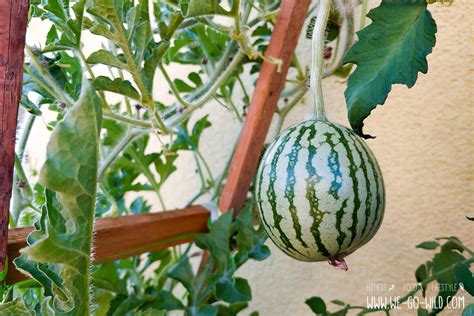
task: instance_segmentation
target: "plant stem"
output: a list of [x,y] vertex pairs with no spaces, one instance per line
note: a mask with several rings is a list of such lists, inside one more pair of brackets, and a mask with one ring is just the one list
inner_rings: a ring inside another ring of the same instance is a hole
[[189,108],[191,105],[182,98],[179,91],[178,90],[173,81],[170,77],[168,73],[161,62],[160,64],[159,62],[158,67],[161,71],[171,90],[178,101],[184,108]]
[[316,21],[313,32],[312,41],[312,55],[311,78],[310,80],[311,84],[312,99],[314,108],[313,115],[313,119],[318,120],[326,120],[324,98],[322,89],[323,59],[325,40],[325,31],[331,7],[332,0],[321,0],[320,3]]
[[[93,73],[92,69],[88,63],[87,64],[86,58],[83,53],[83,52],[80,48],[76,50],[75,51],[77,56],[82,62],[84,66],[88,72],[91,77],[92,80],[95,80],[96,78],[95,74]],[[102,107],[105,109],[109,109],[110,111],[110,108],[106,100],[105,95],[103,91],[98,91],[102,102]]]
[[153,113],[153,116],[156,120],[162,132],[167,133],[168,129],[161,118],[156,111],[155,106],[152,95],[150,95],[146,88],[145,84],[141,75],[137,68],[134,57],[127,40],[124,29],[123,30],[123,25],[120,24],[115,26],[118,34],[120,48],[122,49],[123,53],[131,74],[142,96],[143,101],[150,109]]
[[235,10],[234,21],[235,19],[235,32],[236,34],[240,34],[241,33],[241,29],[240,12],[240,0],[234,0],[233,6]]
[[[21,160],[18,155],[15,155],[15,159],[14,164],[15,165],[12,201],[10,208],[12,228],[16,227],[19,218],[21,213],[24,209],[32,204],[33,197],[33,193],[32,188],[29,182],[22,164]],[[18,187],[20,182],[23,184],[22,188]]]
[[[240,62],[243,57],[243,53],[239,51],[233,59],[230,65],[223,71],[221,76],[210,86],[208,91],[203,94],[195,103],[189,105],[189,106],[180,116],[170,118],[166,123],[166,128],[170,129],[184,121],[189,115],[197,109],[204,105],[214,94],[217,90],[233,73],[235,69],[240,63]],[[217,74],[220,70],[216,70]],[[213,82],[212,80],[209,82]]]
[[199,149],[196,148],[195,151],[197,156],[199,157],[203,164],[205,169],[208,174],[211,181],[212,182],[214,182],[214,178],[211,171],[209,166],[203,156],[199,150]]
[[31,131],[33,125],[36,119],[36,115],[29,115],[27,120],[24,126],[23,125],[22,133],[21,137],[19,141],[17,151],[19,159],[21,160],[23,159],[26,147]]
[[128,147],[134,139],[143,134],[143,131],[133,130],[127,132],[124,138],[121,139],[119,143],[115,146],[109,154],[101,164],[99,168],[98,175],[98,179],[101,180],[104,175],[106,170],[112,165],[115,160],[119,157],[120,153]]
[[[44,81],[49,87],[53,92],[53,96],[59,100],[57,101],[61,101],[65,103],[67,107],[72,107],[73,103],[70,99],[64,92],[57,84],[48,71],[44,69],[37,57],[28,45],[25,45],[25,50],[32,64],[36,69]],[[35,80],[36,82],[40,82],[36,79]]]
[[113,119],[132,125],[149,129],[153,127],[150,121],[143,121],[124,116],[113,112],[108,110],[104,110],[103,113],[104,117],[107,117]]
[[134,150],[130,150],[128,153],[132,156],[138,164],[142,172],[149,181],[153,189],[157,196],[163,211],[165,211],[166,207],[162,196],[160,190],[160,186],[156,180],[154,175],[148,166],[143,162],[141,158]]
[[[334,59],[330,67],[323,72],[323,78],[330,76],[338,69],[342,66],[344,57],[346,53],[351,46],[353,42],[354,38],[354,9],[351,0],[336,0],[335,2],[339,11],[343,15],[344,19],[343,30],[342,29],[338,38],[337,45],[334,54]],[[343,39],[340,37],[343,36]]]
[[48,93],[55,99],[59,101],[63,101],[63,97],[60,95],[56,94],[56,92],[49,86],[46,83],[43,79],[35,75],[31,69],[31,65],[30,67],[26,67],[26,65],[24,65],[24,72],[29,75],[36,84],[42,88]]

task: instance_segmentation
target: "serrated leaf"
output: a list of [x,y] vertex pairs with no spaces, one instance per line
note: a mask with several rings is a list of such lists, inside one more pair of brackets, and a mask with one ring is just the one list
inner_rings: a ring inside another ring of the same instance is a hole
[[[33,264],[38,263],[48,265],[48,272],[44,274],[52,280],[56,277],[49,272],[59,272],[63,287],[67,290],[68,300],[64,299],[64,294],[53,286],[54,301],[46,299],[43,303],[43,308],[67,315],[88,315],[90,311],[90,291],[89,287],[91,255],[92,231],[93,227],[98,163],[98,152],[99,134],[101,123],[101,108],[99,99],[85,79],[82,84],[83,90],[79,99],[73,107],[68,110],[63,120],[58,122],[50,138],[47,148],[47,157],[40,173],[40,183],[49,190],[56,192],[57,199],[61,206],[60,210],[54,207],[56,211],[49,213],[53,208],[53,203],[43,208],[42,222],[36,225],[37,230],[33,232],[28,240],[32,244],[26,248],[22,249],[22,256]],[[24,272],[35,278],[28,270]]]
[[35,314],[29,310],[21,299],[17,299],[15,300],[10,302],[4,303],[0,303],[0,314],[3,316],[31,316]]
[[101,24],[96,24],[90,28],[90,32],[93,34],[97,35],[102,36],[110,40],[115,41],[117,40],[117,38],[116,34],[109,30],[109,28]]
[[194,274],[191,267],[188,257],[183,256],[179,261],[168,273],[169,277],[178,281],[193,295],[194,291],[193,288],[193,284]]
[[261,231],[255,230],[252,221],[252,209],[251,205],[248,205],[240,212],[235,221],[235,225],[237,232],[235,237],[238,251],[235,257],[238,265],[245,261],[248,258],[260,261],[266,259],[270,254],[270,250],[264,243],[267,237],[267,235]]
[[246,302],[251,300],[252,298],[251,290],[247,280],[242,278],[237,277],[232,280],[228,278],[224,278],[219,280],[216,285],[216,298],[224,301],[229,303]]
[[439,245],[440,244],[434,241],[426,241],[421,243],[416,246],[418,248],[430,250],[436,249]]
[[90,64],[102,64],[107,65],[112,67],[116,67],[120,69],[127,70],[128,72],[128,66],[122,61],[117,57],[110,52],[105,50],[100,50],[93,53],[87,58],[86,62]]
[[180,0],[180,6],[184,16],[188,18],[209,15],[223,15],[225,16],[233,13],[230,11],[226,11],[220,4],[220,0]]
[[229,240],[231,233],[232,212],[227,212],[222,215],[210,226],[209,233],[204,234],[200,234],[195,238],[196,245],[202,249],[209,250],[212,258],[213,258],[218,268],[228,265],[230,259],[229,254],[230,256]]
[[350,124],[357,134],[363,135],[363,121],[377,105],[384,103],[394,84],[404,84],[410,88],[415,84],[419,72],[426,73],[428,69],[426,56],[431,53],[436,41],[435,34],[437,30],[436,24],[427,8],[426,0],[403,1],[383,0],[380,6],[370,11],[368,16],[373,22],[358,33],[359,41],[350,48],[343,63],[352,63],[358,66],[349,78],[345,94]]
[[138,101],[142,101],[140,95],[130,82],[128,80],[124,80],[120,78],[117,78],[113,80],[107,77],[103,76],[98,76],[93,82],[93,87],[97,90],[107,91],[117,93]]

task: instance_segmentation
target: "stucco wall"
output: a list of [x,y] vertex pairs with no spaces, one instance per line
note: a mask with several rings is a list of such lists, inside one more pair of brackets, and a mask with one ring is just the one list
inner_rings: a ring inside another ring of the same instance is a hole
[[[368,141],[380,164],[385,178],[387,201],[384,221],[380,230],[371,242],[347,258],[349,271],[341,272],[324,263],[311,264],[294,261],[272,247],[272,256],[266,262],[247,264],[241,273],[250,279],[253,287],[254,299],[252,306],[261,311],[261,315],[312,315],[303,303],[306,298],[314,295],[328,299],[339,299],[357,304],[365,304],[367,296],[387,296],[404,295],[404,283],[414,283],[414,271],[420,263],[429,258],[429,252],[414,248],[419,242],[439,236],[457,235],[474,246],[474,225],[465,219],[466,214],[472,216],[474,211],[473,152],[473,107],[474,39],[472,23],[473,1],[456,1],[452,7],[430,6],[438,25],[437,42],[433,54],[429,56],[429,74],[420,76],[414,88],[410,89],[400,85],[394,88],[386,104],[378,108],[366,122],[366,132],[378,137]],[[324,80],[324,89],[329,119],[348,125],[343,94],[345,87],[336,77]],[[392,291],[372,292],[366,288],[372,283],[396,284]],[[300,106],[287,123],[297,122],[301,120],[304,109]],[[302,56],[310,56],[308,43],[301,43],[299,50],[303,52]],[[445,313],[459,315],[459,310]],[[415,314],[413,310],[404,314]]]
[[[252,262],[242,268],[240,274],[249,279],[253,290],[252,309],[258,309],[263,316],[282,315],[312,315],[304,302],[309,296],[321,296],[327,300],[338,299],[361,305],[365,304],[367,295],[393,296],[405,293],[404,284],[414,282],[413,272],[419,264],[430,257],[429,252],[414,248],[419,242],[441,236],[456,235],[474,247],[473,224],[465,219],[465,215],[474,216],[473,111],[474,37],[472,23],[473,2],[469,0],[456,0],[452,7],[430,6],[438,25],[437,45],[429,59],[429,75],[421,75],[414,89],[399,86],[394,88],[386,104],[376,110],[366,122],[366,131],[378,137],[368,142],[377,157],[383,171],[386,185],[387,203],[384,222],[379,232],[371,242],[348,258],[349,271],[341,272],[324,263],[301,263],[288,258],[271,245],[272,256],[264,262]],[[209,161],[213,172],[217,175],[224,166],[239,126],[230,113],[212,103],[200,113],[211,113],[212,128],[204,133],[201,149]],[[199,182],[195,174],[191,156],[183,155],[178,161],[180,172],[165,185],[163,194],[167,199],[167,208],[180,207],[198,188]],[[337,78],[329,78],[323,82],[328,115],[331,120],[348,125],[343,93],[346,86]],[[34,127],[34,139],[28,149],[33,168],[38,168],[43,160],[46,136],[44,123],[40,119]],[[289,116],[286,125],[301,121],[308,111],[302,103]],[[373,283],[394,284],[395,288],[389,292],[370,292],[366,287]],[[310,57],[309,41],[302,39],[298,50],[307,65]],[[36,42],[38,30],[29,30],[29,42]],[[157,80],[157,93],[166,91],[163,80]],[[459,310],[445,313],[459,315]],[[155,195],[149,194],[149,198],[153,200]],[[399,314],[413,314],[413,311]],[[173,76],[181,76],[178,71]]]

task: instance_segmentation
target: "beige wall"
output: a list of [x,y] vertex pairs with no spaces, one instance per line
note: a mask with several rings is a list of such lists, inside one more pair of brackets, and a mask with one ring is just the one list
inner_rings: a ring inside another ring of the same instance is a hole
[[[265,262],[252,262],[242,268],[240,274],[250,280],[254,299],[250,307],[259,310],[263,316],[284,315],[312,315],[304,302],[309,296],[321,296],[327,300],[340,299],[357,304],[365,304],[366,296],[374,294],[365,289],[369,283],[395,284],[393,292],[383,292],[379,295],[399,295],[405,293],[404,283],[414,283],[413,272],[420,263],[430,258],[428,252],[413,247],[420,242],[439,236],[457,235],[474,248],[473,224],[468,222],[464,216],[474,216],[473,141],[473,109],[474,41],[472,12],[474,8],[472,0],[456,0],[452,7],[430,6],[438,25],[437,43],[433,53],[429,58],[429,74],[420,76],[416,86],[410,90],[402,86],[395,86],[386,104],[376,110],[366,123],[366,131],[378,137],[368,142],[378,159],[384,174],[387,193],[387,205],[383,224],[379,232],[371,242],[347,258],[349,271],[341,272],[324,263],[303,263],[292,260],[272,246],[273,255]],[[220,172],[229,153],[239,125],[231,115],[213,103],[200,112],[209,114],[214,126],[204,133],[201,150],[208,159],[215,174]],[[164,189],[168,208],[181,206],[197,190],[199,185],[190,156],[183,155],[178,162],[181,171],[168,182]],[[348,125],[343,93],[345,86],[339,78],[330,78],[323,82],[329,119]],[[29,150],[33,167],[38,168],[43,160],[46,137],[44,123],[39,120],[34,132],[37,136]],[[300,104],[288,118],[286,125],[301,121],[307,113],[306,107]],[[298,50],[305,64],[309,64],[309,41],[303,39]],[[165,91],[163,80],[157,80],[157,92]],[[33,43],[39,34],[30,30],[29,39]],[[458,315],[458,311],[445,314]],[[146,195],[153,199],[155,195]]]
[[[429,259],[429,252],[414,248],[419,242],[440,236],[456,235],[473,247],[474,243],[474,231],[472,222],[466,221],[465,216],[474,214],[473,121],[474,59],[473,2],[469,0],[458,0],[450,7],[430,6],[438,25],[437,42],[433,54],[429,56],[429,74],[420,76],[414,88],[410,89],[400,85],[394,88],[386,104],[378,108],[366,122],[366,132],[378,137],[367,142],[377,157],[383,172],[386,186],[387,204],[384,221],[380,230],[371,242],[347,258],[349,271],[341,272],[324,263],[301,263],[290,259],[273,247],[273,255],[264,263],[251,263],[243,268],[242,274],[251,280],[254,296],[253,307],[261,311],[261,315],[312,315],[304,303],[305,298],[315,295],[328,299],[340,299],[357,304],[365,304],[366,298],[374,293],[366,291],[366,285],[372,283],[396,284],[392,292],[380,292],[384,296],[405,294],[404,283],[414,283],[414,270],[425,260]],[[323,83],[329,119],[348,125],[343,93],[345,86],[336,78],[329,78]],[[299,107],[291,118],[291,123],[300,121],[305,108]],[[309,55],[308,43],[301,43],[299,50]],[[459,310],[445,314],[460,315]]]

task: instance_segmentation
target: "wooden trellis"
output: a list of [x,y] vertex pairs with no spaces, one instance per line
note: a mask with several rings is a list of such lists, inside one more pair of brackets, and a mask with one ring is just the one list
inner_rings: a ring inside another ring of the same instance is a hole
[[[278,102],[309,6],[311,0],[282,0],[281,8],[266,55],[284,61],[280,71],[275,64],[264,61],[256,86],[240,138],[233,156],[228,178],[220,199],[219,208],[224,211],[232,209],[239,211],[242,207],[258,162],[270,124]],[[23,280],[25,276],[15,269],[11,261],[19,255],[19,250],[26,246],[26,237],[34,228],[30,227],[8,230],[9,216],[9,204],[12,190],[14,159],[14,151],[18,106],[21,93],[22,77],[23,53],[27,22],[28,0],[0,0],[0,152],[0,270],[3,270],[6,256],[10,262],[7,280],[9,284]],[[96,236],[94,240],[95,254],[95,263],[103,263],[191,241],[194,233],[206,232],[209,213],[203,206],[191,206],[184,209],[157,213],[124,216],[116,218],[99,218],[95,226]]]

